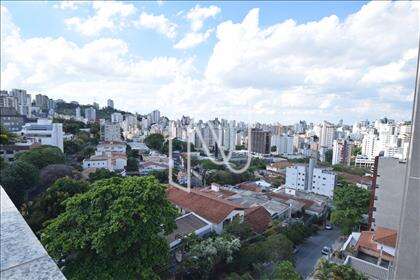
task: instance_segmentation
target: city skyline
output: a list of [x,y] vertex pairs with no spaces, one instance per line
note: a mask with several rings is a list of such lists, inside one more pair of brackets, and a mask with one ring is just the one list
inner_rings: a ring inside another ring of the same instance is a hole
[[233,3],[207,2],[133,2],[90,3],[78,2],[32,2],[27,5],[4,1],[2,5],[2,89],[23,88],[33,95],[43,93],[55,99],[76,100],[84,104],[94,101],[104,104],[111,97],[120,109],[133,112],[147,112],[148,108],[157,108],[170,118],[179,118],[181,112],[197,119],[209,119],[218,116],[229,119],[272,123],[278,121],[293,123],[302,118],[310,122],[346,120],[349,124],[357,120],[381,118],[387,116],[397,120],[410,120],[414,87],[418,18],[419,4],[406,2],[334,3],[302,5],[298,3],[250,2],[240,7]]

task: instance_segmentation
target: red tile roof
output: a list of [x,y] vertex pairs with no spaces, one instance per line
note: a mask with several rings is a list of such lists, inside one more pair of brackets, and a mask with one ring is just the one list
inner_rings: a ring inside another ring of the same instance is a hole
[[255,207],[249,208],[245,210],[245,216],[244,218],[245,222],[249,223],[253,231],[257,233],[262,233],[268,228],[272,221],[270,213],[262,206],[259,206]]
[[397,232],[394,230],[382,227],[377,227],[374,236],[374,240],[379,243],[388,246],[396,248]]
[[243,207],[226,200],[219,198],[213,196],[215,195],[208,194],[195,190],[193,190],[189,193],[172,186],[167,189],[166,193],[168,200],[174,204],[182,208],[195,213],[205,219],[213,223],[217,224],[223,221],[232,211],[237,210],[243,210]]
[[242,189],[256,192],[261,192],[261,188],[254,182],[244,182],[239,184],[236,186]]

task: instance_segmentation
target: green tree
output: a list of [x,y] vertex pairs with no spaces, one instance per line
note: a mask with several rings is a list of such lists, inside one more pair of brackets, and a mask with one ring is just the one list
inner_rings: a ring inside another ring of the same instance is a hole
[[330,149],[326,151],[325,154],[325,162],[332,164],[330,163],[332,163],[333,151]]
[[112,171],[107,170],[109,169],[99,168],[101,169],[98,169],[94,172],[89,174],[89,181],[93,182],[95,181],[112,178],[115,177],[120,177],[122,176],[117,173]]
[[245,240],[253,235],[252,229],[250,225],[249,224],[245,222],[241,222],[240,219],[234,219],[233,221],[226,226],[224,230],[226,233],[236,237],[240,239],[241,240]]
[[45,145],[37,147],[21,153],[16,154],[16,160],[24,161],[34,165],[39,169],[41,169],[47,165],[56,164],[63,164],[65,161],[65,157],[61,150],[57,147]]
[[188,257],[183,264],[183,269],[194,279],[207,279],[210,275],[216,265],[222,263],[230,263],[233,261],[234,255],[239,249],[241,245],[239,239],[226,235],[221,236],[211,237],[194,244],[190,247],[187,253]]
[[6,166],[1,172],[1,184],[4,188],[6,192],[14,203],[18,208],[27,200],[27,196],[29,191],[37,186],[39,182],[39,170],[33,165],[29,163],[21,161],[15,161]]
[[279,263],[275,269],[274,274],[274,279],[279,280],[300,280],[302,279],[300,275],[296,272],[292,263],[293,262],[287,261],[283,261]]
[[139,164],[137,159],[133,157],[128,157],[127,161],[127,165],[126,170],[129,171],[134,172],[138,172],[139,170]]
[[343,186],[335,189],[334,191],[333,206],[333,210],[331,214],[331,221],[335,224],[339,225],[343,234],[350,234],[353,229],[360,224],[362,219],[362,215],[367,213],[369,206],[371,192],[351,184],[344,184]]
[[361,154],[362,152],[362,148],[361,146],[357,146],[353,148],[352,151],[352,156],[356,156]]
[[51,186],[56,180],[63,177],[67,177],[75,179],[81,179],[81,174],[72,167],[68,165],[60,164],[53,164],[45,167],[40,170],[40,183],[42,187],[47,188]]
[[56,180],[54,184],[46,190],[46,192],[37,197],[29,207],[25,217],[32,230],[36,233],[42,229],[44,223],[49,220],[55,218],[65,210],[63,202],[68,198],[73,196],[76,194],[85,192],[88,188],[88,184],[83,181],[66,178],[62,178],[57,180]]
[[332,279],[349,280],[367,280],[368,278],[361,273],[360,273],[355,270],[350,266],[344,265],[339,265],[334,263],[330,263],[325,259],[321,258],[317,264],[315,270],[314,275],[314,279],[319,280],[328,280]]
[[0,125],[0,144],[3,145],[9,144],[13,142],[17,137],[15,134],[11,133],[1,124]]
[[151,134],[146,137],[144,141],[148,148],[155,150],[160,151],[163,149],[164,141],[164,136],[161,134],[159,134],[155,133],[157,134]]
[[72,197],[65,201],[65,211],[49,223],[47,227],[42,231],[41,240],[51,256],[57,260],[63,260],[63,271],[67,278],[72,279],[154,279],[158,277],[157,272],[159,268],[167,264],[169,255],[169,246],[164,236],[170,233],[176,227],[175,222],[177,211],[166,198],[164,185],[158,183],[156,179],[150,176],[138,177],[114,178],[98,181],[91,185],[88,191]]

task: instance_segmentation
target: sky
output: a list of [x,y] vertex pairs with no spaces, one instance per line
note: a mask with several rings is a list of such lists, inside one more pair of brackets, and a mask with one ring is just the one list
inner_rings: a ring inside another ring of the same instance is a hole
[[1,89],[23,88],[33,95],[41,93],[53,98],[89,104],[95,101],[104,106],[108,98],[113,98],[116,108],[145,114],[157,109],[170,118],[179,118],[184,114],[199,119],[221,118],[272,123],[292,123],[302,119],[312,122],[343,120],[347,123],[386,116],[399,120],[409,120],[411,116],[420,28],[420,4],[416,2],[344,2],[228,1],[195,2],[165,1],[129,2],[111,1],[103,2],[1,1]]

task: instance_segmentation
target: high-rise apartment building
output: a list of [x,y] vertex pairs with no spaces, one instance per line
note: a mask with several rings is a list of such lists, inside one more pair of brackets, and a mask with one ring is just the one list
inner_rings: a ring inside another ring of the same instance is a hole
[[114,123],[122,123],[123,121],[123,115],[121,113],[117,112],[113,113],[111,115],[111,122]]
[[294,142],[294,138],[293,136],[283,135],[272,135],[271,138],[271,145],[276,147],[276,153],[280,155],[289,155],[293,154]]
[[100,133],[101,141],[116,142],[122,141],[121,140],[121,128],[119,124],[117,123],[102,123],[100,127]]
[[326,121],[324,121],[321,126],[321,128],[319,138],[320,147],[327,148],[332,148],[335,134],[335,129],[334,125]]
[[96,120],[96,109],[92,107],[90,107],[85,109],[85,118],[86,118],[88,122],[95,122]]
[[352,142],[351,144],[349,140],[344,139],[340,139],[338,140],[334,140],[333,145],[333,152],[332,163],[333,165],[337,164],[350,165],[351,160]]
[[268,154],[270,153],[271,145],[271,134],[269,131],[265,131],[261,129],[253,128],[251,131],[251,142],[250,140],[251,146],[251,150],[253,153],[262,154]]
[[42,110],[47,110],[49,106],[49,100],[48,96],[40,94],[37,94],[35,97],[35,105],[41,109]]
[[153,111],[148,115],[150,115],[151,123],[152,124],[159,123],[160,119],[160,112],[159,110],[155,110]]
[[108,99],[107,102],[107,107],[112,108],[113,110],[114,106],[114,101],[112,99]]
[[27,91],[22,89],[12,89],[9,93],[9,95],[17,98],[18,108],[18,112],[22,115],[29,117],[32,117],[32,106],[31,95],[26,93],[28,92]]

